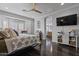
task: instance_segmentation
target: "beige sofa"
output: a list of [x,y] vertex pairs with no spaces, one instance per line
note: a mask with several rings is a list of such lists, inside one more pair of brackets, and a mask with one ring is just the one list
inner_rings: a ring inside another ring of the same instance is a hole
[[1,31],[0,32],[1,39],[0,40],[0,44],[1,48],[0,49],[0,53],[10,53],[16,50],[26,47],[31,46],[35,44],[39,44],[40,43],[39,38],[39,36],[35,35],[30,35],[22,34],[18,36],[17,35],[13,30],[13,29],[6,28],[5,30]]

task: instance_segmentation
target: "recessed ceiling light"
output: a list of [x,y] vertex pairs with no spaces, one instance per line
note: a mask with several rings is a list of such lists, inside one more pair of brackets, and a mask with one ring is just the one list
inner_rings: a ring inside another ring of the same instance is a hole
[[61,3],[61,5],[64,5],[64,3]]

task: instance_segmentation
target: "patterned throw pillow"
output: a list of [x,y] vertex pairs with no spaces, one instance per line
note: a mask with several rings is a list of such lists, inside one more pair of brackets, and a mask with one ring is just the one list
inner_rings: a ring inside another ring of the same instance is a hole
[[0,39],[2,39],[2,36],[0,36]]
[[5,31],[0,31],[0,37],[5,38],[3,39],[8,38],[10,38],[10,35],[9,37]]
[[4,31],[7,37],[10,38],[10,34],[8,32]]
[[5,31],[9,33],[10,37],[10,38],[18,36],[17,35],[14,31],[14,30],[10,28],[6,28]]

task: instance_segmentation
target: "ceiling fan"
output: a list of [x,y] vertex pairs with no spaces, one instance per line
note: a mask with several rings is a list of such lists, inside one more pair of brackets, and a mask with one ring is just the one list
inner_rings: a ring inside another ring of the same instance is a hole
[[32,9],[30,10],[23,9],[22,11],[24,11],[28,12],[33,11],[38,13],[42,13],[42,12],[36,9],[36,4],[34,3],[33,2]]

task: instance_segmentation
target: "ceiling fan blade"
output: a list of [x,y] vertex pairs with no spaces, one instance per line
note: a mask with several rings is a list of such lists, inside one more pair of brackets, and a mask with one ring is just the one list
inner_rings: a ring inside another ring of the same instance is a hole
[[32,8],[33,9],[37,8],[36,7],[36,4],[34,2]]
[[42,12],[36,9],[36,3],[33,3],[32,9],[30,10],[23,9],[22,11],[27,12],[34,11],[35,12],[42,13]]
[[24,9],[21,11],[28,12],[33,11],[31,10],[26,10]]
[[34,9],[33,11],[40,13],[43,13],[41,11]]

